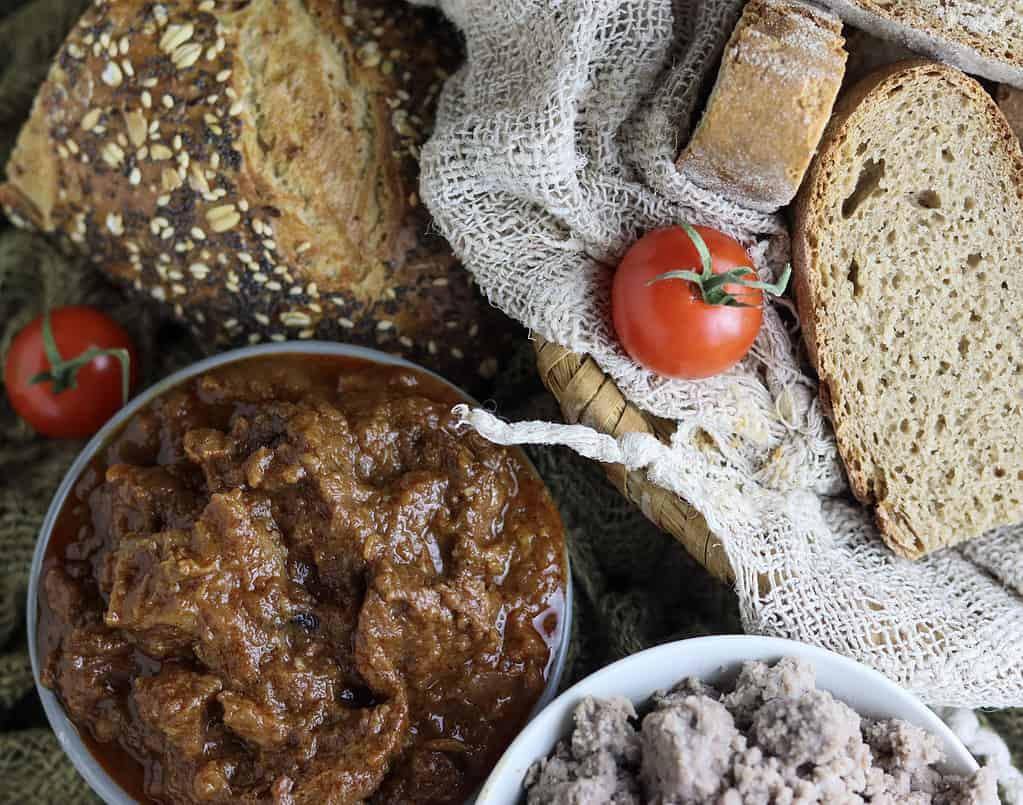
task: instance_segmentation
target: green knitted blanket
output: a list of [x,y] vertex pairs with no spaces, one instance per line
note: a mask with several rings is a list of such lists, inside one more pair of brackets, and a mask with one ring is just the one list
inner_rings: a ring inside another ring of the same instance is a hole
[[[575,585],[575,625],[565,684],[611,661],[656,643],[701,634],[736,632],[741,629],[734,595],[707,575],[674,541],[654,528],[609,485],[599,468],[562,449],[539,449],[530,454],[550,486],[566,523]],[[0,803],[90,803],[96,799],[66,759],[48,727],[35,692],[26,646],[24,623],[27,575],[37,532],[54,490],[82,444],[40,439],[15,417],[5,395],[0,394]],[[201,349],[187,334],[122,296],[84,263],[67,259],[38,237],[13,230],[0,218],[0,355],[4,355],[14,333],[46,308],[72,303],[93,304],[114,316],[132,333],[140,352],[142,380],[145,385],[202,355]],[[0,0],[0,164],[4,162],[59,43],[88,0]],[[557,418],[556,406],[537,380],[531,346],[524,342],[511,368],[497,380],[491,394],[502,414],[510,418]],[[1023,760],[1023,714],[1007,711],[986,715]]]

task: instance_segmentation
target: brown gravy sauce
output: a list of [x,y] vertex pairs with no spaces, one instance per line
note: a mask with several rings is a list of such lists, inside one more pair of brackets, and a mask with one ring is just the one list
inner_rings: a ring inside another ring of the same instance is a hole
[[[460,802],[470,795],[523,724],[549,676],[563,629],[565,584],[563,528],[548,494],[522,455],[450,429],[446,412],[463,398],[450,387],[422,373],[348,358],[281,354],[220,366],[163,394],[132,417],[82,473],[53,527],[42,571],[38,633],[44,683],[54,689],[95,759],[138,802]],[[255,543],[230,540],[257,520],[268,528],[251,568],[231,558]],[[210,625],[212,585],[239,610]],[[238,657],[256,656],[252,663],[232,659],[231,635],[244,635]],[[257,591],[229,582],[265,573]],[[176,585],[184,590],[179,603],[159,599]],[[153,715],[188,712],[198,706],[193,721]],[[180,490],[182,505],[167,503],[168,490]],[[202,561],[224,566],[203,576]],[[176,611],[200,614],[179,620]],[[217,557],[218,546],[235,546]]]

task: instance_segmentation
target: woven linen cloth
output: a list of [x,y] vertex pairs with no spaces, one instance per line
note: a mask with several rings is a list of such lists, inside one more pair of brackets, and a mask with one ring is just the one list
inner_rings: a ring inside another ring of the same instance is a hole
[[787,306],[768,305],[762,330],[748,358],[726,374],[695,382],[663,380],[633,362],[619,347],[610,327],[608,287],[614,264],[628,244],[649,228],[686,221],[718,228],[748,243],[761,279],[773,280],[789,254],[782,218],[748,212],[686,182],[672,164],[691,124],[694,105],[743,4],[736,0],[441,0],[437,4],[465,35],[467,62],[445,87],[433,136],[423,150],[422,196],[447,237],[493,303],[543,337],[594,358],[640,408],[679,423],[670,445],[633,433],[616,442],[582,426],[552,428],[542,421],[509,429],[484,411],[467,417],[483,435],[504,442],[568,444],[585,455],[645,469],[652,480],[692,503],[721,540],[735,573],[742,620],[746,630],[816,643],[871,665],[933,705],[1002,707],[1023,705],[1023,533],[1015,526],[914,563],[896,558],[881,542],[868,511],[853,501]]

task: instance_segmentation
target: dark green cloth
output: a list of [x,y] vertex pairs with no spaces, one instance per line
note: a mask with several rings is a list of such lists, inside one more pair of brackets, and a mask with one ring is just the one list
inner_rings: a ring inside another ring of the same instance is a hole
[[[674,541],[654,528],[611,487],[598,467],[562,449],[536,449],[530,454],[551,488],[567,527],[575,588],[575,623],[565,684],[609,662],[653,644],[687,636],[741,631],[733,594],[709,577]],[[47,725],[34,690],[23,631],[26,579],[37,532],[51,496],[82,443],[40,439],[16,419],[4,394],[0,394],[0,803],[79,803],[95,799],[65,758]],[[202,355],[200,349],[183,330],[159,321],[151,310],[123,297],[82,261],[66,259],[39,237],[12,230],[0,219],[0,354],[5,354],[13,334],[44,309],[70,303],[92,304],[112,314],[133,334],[140,351],[143,383],[147,384]],[[84,0],[0,1],[0,160],[5,160],[55,50],[85,4]],[[491,395],[504,416],[558,418],[556,405],[537,380],[531,345],[523,343],[510,369],[499,376]],[[1018,713],[993,714],[990,719],[1010,738],[1021,733]]]

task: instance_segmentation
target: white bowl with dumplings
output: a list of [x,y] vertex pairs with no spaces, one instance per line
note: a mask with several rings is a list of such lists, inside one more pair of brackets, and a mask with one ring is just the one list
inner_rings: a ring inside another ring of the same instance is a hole
[[524,783],[530,766],[551,754],[559,740],[571,734],[574,709],[586,698],[604,699],[624,696],[637,706],[648,701],[655,692],[669,689],[683,678],[694,677],[713,685],[728,685],[735,680],[744,662],[756,660],[771,664],[787,656],[810,660],[816,668],[817,687],[848,705],[862,717],[874,719],[898,719],[917,726],[936,737],[942,745],[945,761],[936,768],[947,774],[968,775],[977,771],[978,765],[965,746],[932,710],[880,673],[850,659],[814,646],[782,639],[740,635],[696,638],[658,646],[625,658],[590,675],[560,695],[529,724],[506,751],[479,793],[477,805],[515,805],[524,801]]

